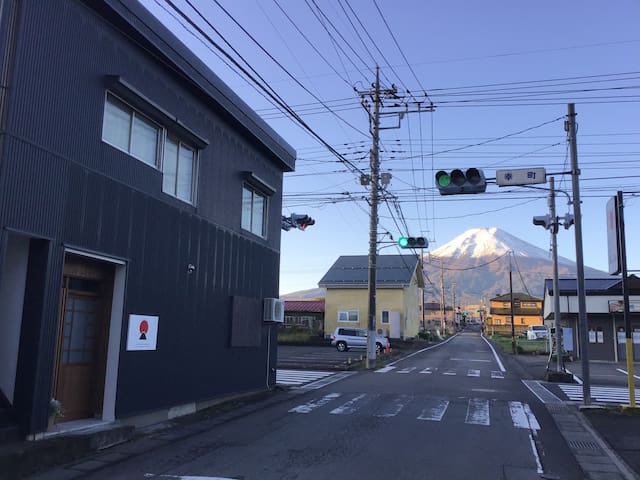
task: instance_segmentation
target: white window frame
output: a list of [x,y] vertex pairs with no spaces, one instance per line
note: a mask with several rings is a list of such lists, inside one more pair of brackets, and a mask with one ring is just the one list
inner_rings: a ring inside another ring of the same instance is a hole
[[[173,197],[190,204],[195,205],[196,201],[199,157],[199,148],[183,140],[180,135],[174,134],[133,107],[119,96],[107,91],[105,97],[103,117],[102,141],[113,147],[162,172],[163,176],[162,191]],[[137,117],[157,128],[157,136],[155,160],[152,164],[137,156],[133,153],[134,131],[134,122]],[[106,115],[107,107],[109,103],[117,108],[128,111],[129,117],[129,134],[128,145],[126,149],[109,141],[105,137]],[[180,152],[182,148],[193,152],[193,161],[191,171],[191,186],[188,199],[178,193],[178,182],[180,178]],[[173,190],[169,191],[165,187],[166,149],[169,141],[177,145],[176,177]]]
[[[249,183],[243,183],[242,194],[241,223],[241,228],[246,231],[248,231],[262,238],[266,238],[267,234],[267,215],[269,203],[269,197],[260,190]],[[257,225],[255,225],[256,220],[254,217],[255,213],[256,197],[262,198],[263,203],[262,216],[260,224],[260,231],[258,231]],[[245,203],[245,193],[250,194],[249,217],[245,216],[247,211]]]
[[[359,310],[339,310],[338,313],[337,318],[338,316],[337,321],[340,323],[359,323]],[[342,319],[340,318],[346,315],[346,319]],[[355,319],[352,319],[352,316],[355,316]]]

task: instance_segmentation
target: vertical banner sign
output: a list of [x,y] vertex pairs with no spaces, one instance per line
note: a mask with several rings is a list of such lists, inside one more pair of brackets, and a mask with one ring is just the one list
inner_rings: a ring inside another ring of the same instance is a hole
[[618,241],[619,237],[618,220],[618,212],[617,197],[613,196],[606,204],[607,228],[608,254],[608,270],[609,274],[614,275],[621,273],[621,267],[619,247]]
[[129,317],[129,322],[127,342],[127,351],[143,351],[156,350],[159,317],[145,315],[131,314]]

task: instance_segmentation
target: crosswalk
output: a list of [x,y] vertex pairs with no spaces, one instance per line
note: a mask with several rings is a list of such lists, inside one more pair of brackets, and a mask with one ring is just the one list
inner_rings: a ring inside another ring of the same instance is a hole
[[457,421],[470,425],[487,427],[491,425],[492,416],[502,422],[506,419],[508,424],[514,428],[540,431],[540,424],[528,404],[520,401],[510,401],[481,398],[451,398],[422,396],[402,394],[396,395],[373,393],[356,393],[330,392],[293,407],[287,411],[292,414],[361,415],[382,418],[391,418],[403,415],[413,416],[417,421],[441,422],[446,420]]
[[[592,400],[600,403],[623,404],[629,404],[629,388],[622,387],[591,386],[590,391]],[[582,385],[568,384],[560,384],[559,387],[566,396],[572,401],[583,401],[583,389]],[[636,395],[636,405],[640,405],[638,397]]]
[[278,369],[276,372],[276,385],[297,386],[322,379],[333,375],[338,372],[307,370],[294,370]]
[[[440,369],[437,367],[428,367],[424,368],[412,367],[408,367],[400,369],[394,366],[386,366],[375,371],[375,373],[393,373],[406,375],[407,374],[414,374],[431,375],[438,374],[448,376],[454,376],[479,377],[483,376],[483,371],[479,369],[453,369],[455,368]],[[485,371],[484,375],[488,375],[492,379],[504,379],[504,372],[497,370],[493,370],[489,371]]]

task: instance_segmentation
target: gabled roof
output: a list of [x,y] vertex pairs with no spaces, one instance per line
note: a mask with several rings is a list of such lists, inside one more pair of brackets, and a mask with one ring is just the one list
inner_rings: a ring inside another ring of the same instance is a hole
[[[358,256],[340,256],[318,283],[319,287],[332,288],[362,288],[368,286],[368,256],[362,255]],[[419,269],[419,261],[417,257],[412,255],[378,255],[376,261],[376,287],[392,287],[401,288],[409,285]],[[418,276],[419,282],[422,283],[422,276]]]
[[[607,278],[599,278],[585,279],[585,294],[590,296],[607,295],[622,295],[622,279],[615,277],[609,277]],[[558,280],[560,295],[569,296],[573,296],[577,295],[577,279],[573,278],[563,278]],[[629,275],[627,283],[631,294],[636,295],[640,294],[640,278],[634,275]],[[545,292],[552,296],[553,294],[553,279],[545,279]]]
[[[513,298],[515,302],[517,300],[522,301],[542,301],[542,299],[522,292],[513,292]],[[491,301],[504,302],[511,302],[511,293],[506,294],[497,296],[491,299]]]
[[297,301],[299,300],[285,300],[285,312],[294,312],[317,313],[325,313],[325,301],[323,300]]
[[284,171],[294,170],[296,151],[242,100],[196,55],[187,47],[151,13],[137,1],[109,0],[85,0],[85,3],[152,52],[160,56],[169,64],[171,69],[179,73],[199,95],[203,95],[213,102],[209,103],[240,126],[256,141],[269,151],[280,163]]

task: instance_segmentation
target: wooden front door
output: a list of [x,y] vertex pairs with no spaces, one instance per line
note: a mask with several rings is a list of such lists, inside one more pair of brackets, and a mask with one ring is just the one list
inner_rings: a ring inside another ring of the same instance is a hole
[[102,412],[107,346],[107,337],[110,314],[111,295],[113,284],[113,267],[99,262],[68,255],[65,261],[57,352],[56,357],[56,373],[53,396],[63,404],[64,416],[58,421],[67,421],[86,418],[100,417]]

